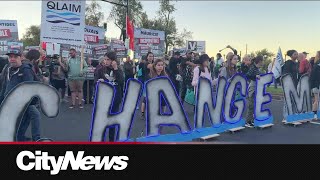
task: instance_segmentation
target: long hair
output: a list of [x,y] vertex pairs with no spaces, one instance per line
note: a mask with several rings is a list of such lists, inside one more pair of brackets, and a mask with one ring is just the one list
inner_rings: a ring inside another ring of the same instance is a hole
[[166,72],[165,71],[165,63],[163,59],[156,59],[153,64],[153,66],[151,70],[150,71],[150,78],[154,78],[158,76],[158,75],[155,68],[158,63],[161,62],[162,62],[164,67],[161,73],[160,72],[160,76],[167,76]]
[[237,70],[236,72],[236,66],[235,64],[233,68],[231,62],[234,56],[238,56],[237,55],[233,55],[232,58],[228,59],[227,61],[226,68],[228,76],[228,77],[232,77],[235,73],[236,75]]

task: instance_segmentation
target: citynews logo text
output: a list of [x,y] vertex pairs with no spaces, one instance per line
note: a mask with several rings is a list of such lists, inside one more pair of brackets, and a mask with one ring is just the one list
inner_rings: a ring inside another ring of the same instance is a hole
[[[57,158],[54,156],[49,156],[47,152],[35,151],[35,153],[28,151],[22,151],[17,155],[16,159],[16,163],[19,168],[24,171],[29,171],[34,169],[37,170],[45,170],[50,171],[50,175],[56,175],[62,170],[67,170],[70,163],[72,170],[90,170],[94,168],[94,170],[109,170],[113,167],[113,170],[123,170],[127,168],[129,159],[128,156],[111,156],[113,157],[107,156],[102,157],[100,156],[84,156],[84,151],[79,151],[75,158],[73,151],[67,151],[64,156],[60,156]],[[28,159],[27,163],[23,163],[25,158]]]

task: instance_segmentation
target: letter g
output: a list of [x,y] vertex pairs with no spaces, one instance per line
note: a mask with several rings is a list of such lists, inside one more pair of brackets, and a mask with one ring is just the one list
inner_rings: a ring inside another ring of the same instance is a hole
[[16,163],[19,168],[24,171],[28,171],[34,168],[35,164],[36,163],[31,163],[31,162],[27,165],[26,166],[23,162],[23,158],[26,156],[30,159],[35,159],[35,155],[32,152],[28,151],[23,151],[19,153],[16,159]]

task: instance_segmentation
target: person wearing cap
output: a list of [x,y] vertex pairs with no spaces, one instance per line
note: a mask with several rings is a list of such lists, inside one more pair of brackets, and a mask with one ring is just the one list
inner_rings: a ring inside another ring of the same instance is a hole
[[298,57],[298,52],[295,50],[291,50],[287,51],[287,56],[288,56],[292,59],[286,60],[282,68],[282,73],[283,75],[288,74],[290,74],[293,79],[293,80],[295,87],[297,87],[298,81],[298,75],[299,77],[298,70],[298,65],[296,61]]
[[222,57],[221,53],[217,53],[216,58],[217,58],[215,64],[214,72],[212,73],[214,73],[214,77],[217,78],[218,78],[220,70],[221,67],[222,69],[222,64],[224,61]]
[[[3,86],[0,95],[1,103],[12,89],[13,89],[19,84],[23,82],[29,82],[36,81],[35,74],[32,68],[32,64],[28,63],[23,63],[21,57],[22,55],[20,49],[10,49],[7,54],[9,57],[9,64],[4,70],[2,76],[6,78],[4,78]],[[29,105],[26,110],[21,121],[19,128],[17,132],[17,141],[27,141],[30,139],[25,137],[25,133],[31,121],[33,127],[31,128],[32,134],[32,140],[37,141],[40,137],[40,129],[39,125],[40,117],[40,113],[36,107],[37,102],[37,98],[34,98]]]
[[299,73],[300,77],[305,74],[306,74],[310,75],[312,68],[311,64],[310,63],[306,58],[308,53],[304,52],[303,53],[299,53],[298,57],[299,63]]

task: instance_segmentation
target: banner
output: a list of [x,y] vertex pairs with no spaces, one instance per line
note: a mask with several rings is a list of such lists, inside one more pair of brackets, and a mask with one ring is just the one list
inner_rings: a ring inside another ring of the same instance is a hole
[[[18,32],[17,20],[0,20],[0,55],[6,54],[8,50],[9,46],[13,46],[15,44],[17,45],[21,45],[21,43],[16,41],[20,40],[19,39]],[[15,42],[14,44],[11,43]]]
[[102,44],[104,43],[105,29],[99,27],[89,26],[85,26],[84,33],[84,39],[87,44]]
[[279,78],[280,77],[282,72],[281,68],[284,62],[281,50],[281,49],[279,46],[278,52],[276,58],[276,59],[272,68],[272,72],[274,75],[275,79]]
[[82,45],[85,43],[84,38],[84,33],[83,29],[85,29],[85,5],[86,7],[85,1],[77,1],[57,0],[49,1],[43,0],[42,3],[41,31],[40,40],[43,42],[47,42],[65,44],[78,45]]
[[111,50],[116,52],[117,56],[118,59],[122,59],[122,58],[126,57],[126,52],[127,48],[125,47],[125,43],[121,40],[115,39],[111,39],[110,45],[111,49]]
[[187,50],[189,50],[199,53],[204,53],[206,52],[206,48],[205,41],[187,41]]
[[140,58],[145,55],[150,51],[153,53],[155,57],[160,57],[164,56],[165,50],[165,32],[163,31],[154,30],[148,29],[136,28],[134,29],[135,47],[135,58]]

